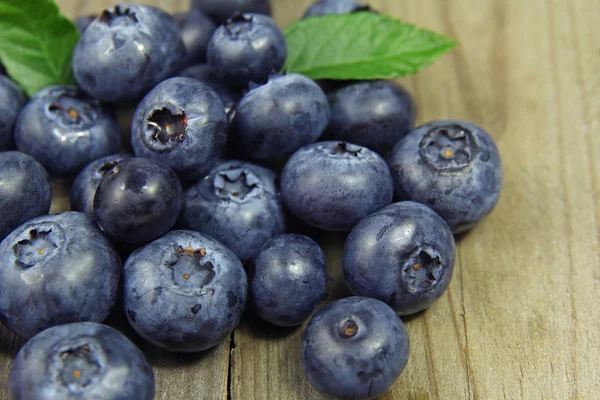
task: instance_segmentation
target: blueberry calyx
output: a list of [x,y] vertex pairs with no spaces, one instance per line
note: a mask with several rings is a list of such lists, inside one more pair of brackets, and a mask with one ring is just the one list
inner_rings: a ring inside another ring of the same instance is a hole
[[58,119],[63,125],[90,126],[98,119],[98,110],[96,109],[98,102],[94,100],[90,101],[84,93],[78,89],[70,88],[65,90],[51,103],[47,106],[46,115],[49,120],[54,120]]
[[109,172],[113,170],[122,160],[118,161],[116,160],[114,161],[107,162],[102,165],[102,166],[98,168],[96,172],[97,176],[101,177],[102,178]]
[[72,391],[80,391],[94,381],[96,376],[102,367],[102,362],[90,348],[90,344],[83,344],[83,345],[67,349],[61,352],[59,356],[61,369],[60,373],[60,377],[63,383]]
[[179,290],[188,295],[201,296],[210,292],[214,293],[214,288],[204,288],[211,283],[216,275],[215,268],[211,261],[202,262],[206,252],[205,248],[193,249],[190,244],[187,248],[180,246],[175,246],[174,252],[172,251],[167,255],[166,266],[172,270],[172,279],[175,287]]
[[226,31],[233,38],[237,38],[241,34],[249,30],[253,21],[253,16],[246,16],[240,13],[236,13],[226,21],[225,26]]
[[433,256],[427,251],[420,249],[416,249],[406,263],[403,269],[403,278],[407,281],[409,290],[413,293],[424,292],[434,287],[441,279],[444,271],[442,262],[439,256]]
[[340,325],[339,332],[339,336],[344,339],[348,339],[354,337],[358,332],[359,328],[357,323],[352,319],[348,319],[341,323]]
[[477,151],[477,147],[472,132],[459,125],[449,125],[433,129],[424,136],[420,144],[420,156],[436,169],[444,171],[458,171],[467,167],[473,160]]
[[58,247],[50,237],[49,237],[52,232],[52,227],[47,230],[30,229],[29,234],[29,238],[20,240],[13,246],[13,251],[16,257],[15,264],[24,269],[32,267],[39,263],[42,259],[52,252]]
[[118,5],[114,7],[114,11],[106,10],[103,11],[99,18],[99,21],[110,25],[114,21],[120,18],[124,17],[128,19],[132,22],[135,23],[139,22],[135,12],[133,12],[128,8],[121,9],[121,6]]
[[361,147],[344,142],[339,142],[332,152],[332,155],[350,155],[356,157],[358,157],[362,149],[362,147]]
[[229,170],[219,172],[214,179],[215,192],[217,196],[227,200],[237,200],[242,201],[246,199],[246,197],[251,196],[254,189],[258,188],[260,180],[256,175],[247,169],[243,168],[234,168]]
[[183,111],[177,114],[173,114],[168,108],[154,109],[146,120],[147,128],[144,137],[146,144],[151,148],[158,151],[165,151],[171,149],[175,144],[183,142],[186,137],[186,131],[188,120],[187,116]]

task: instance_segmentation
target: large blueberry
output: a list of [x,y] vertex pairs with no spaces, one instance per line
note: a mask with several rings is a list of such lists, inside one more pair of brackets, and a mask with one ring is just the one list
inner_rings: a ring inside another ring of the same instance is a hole
[[207,64],[198,64],[187,68],[180,72],[178,76],[192,78],[198,80],[213,89],[219,96],[225,108],[226,113],[230,115],[235,108],[242,95],[241,90],[230,85],[227,81],[220,78],[216,75],[212,67]]
[[77,88],[72,86],[51,86],[40,91],[27,103],[17,118],[15,130],[15,140],[17,149],[36,158],[53,176],[72,177],[92,161],[118,151],[120,146],[119,128],[114,115],[98,101],[89,97]]
[[10,399],[34,400],[68,400],[91,399],[116,400],[154,400],[155,388],[154,375],[143,354],[137,347],[118,331],[108,326],[91,322],[80,322],[53,327],[38,334],[26,343],[17,354],[8,379],[8,390]]
[[230,250],[212,238],[193,231],[172,231],[146,246],[135,251],[127,260],[124,267],[124,307],[128,320],[134,329],[145,339],[156,346],[175,352],[192,352],[205,350],[216,345],[227,337],[238,324],[245,306],[247,297],[247,278],[241,262]]
[[208,44],[217,26],[214,21],[198,9],[191,9],[191,10],[174,14],[173,18],[177,21],[186,50],[186,54],[185,65],[193,65],[205,61],[206,57],[206,52]]
[[455,234],[469,230],[490,213],[498,202],[501,192],[503,177],[502,166],[498,150],[491,136],[481,128],[471,123],[457,120],[433,121],[418,127],[398,143],[393,150],[389,163],[394,179],[396,197],[401,200],[411,200],[426,204],[443,217]]
[[364,217],[390,204],[393,196],[393,182],[388,167],[378,154],[367,148],[343,142],[328,141],[315,143],[304,147],[293,154],[284,167],[281,177],[281,191],[284,204],[294,215],[312,225],[326,230],[339,231],[348,231]]
[[237,13],[256,13],[270,15],[271,11],[270,0],[192,0],[192,7],[203,11],[220,24]]
[[276,175],[268,169],[248,163],[237,161],[227,161],[216,166],[207,177],[199,181],[187,190],[180,218],[180,225],[187,229],[191,229],[212,236],[227,246],[243,261],[247,261],[254,257],[265,242],[285,231],[285,217],[278,190],[275,183]]
[[287,46],[283,32],[270,17],[259,14],[240,14],[230,19],[216,30],[208,46],[207,53],[208,62],[219,76],[238,86],[246,86],[250,82],[262,83],[266,81],[270,74],[281,69],[286,61],[287,53]]
[[344,248],[343,259],[344,278],[349,289],[355,295],[373,297],[388,303],[400,315],[408,315],[424,310],[433,304],[446,290],[451,280],[454,265],[455,243],[451,230],[441,217],[427,206],[414,202],[407,201],[393,204],[365,218],[357,224],[348,237]]
[[322,299],[326,296],[325,291],[327,276],[325,266],[325,256],[317,243],[308,237],[296,234],[285,234],[272,239],[264,244],[253,263],[249,286],[249,303],[255,312],[263,319],[275,325],[282,326],[295,326],[300,324],[313,313]]
[[330,111],[327,99],[321,88],[312,80],[302,75],[296,74],[291,74],[280,76],[273,76],[268,83],[252,90],[242,98],[238,104],[232,124],[233,145],[242,153],[253,160],[276,160],[292,153],[302,147],[316,141],[324,131],[329,121]]
[[175,74],[184,66],[186,52],[177,23],[169,14],[157,8],[142,5],[125,3],[117,5],[102,12],[100,16],[87,27],[74,49],[73,56],[73,73],[83,89],[97,99],[109,102],[118,102],[138,99],[159,82]]
[[305,329],[302,341],[302,364],[308,380],[316,389],[329,398],[352,399],[371,399],[381,395],[395,382],[406,366],[409,356],[409,338],[403,323],[389,306],[379,300],[363,297],[350,297],[330,303],[318,311]]
[[204,84],[192,78],[177,77],[166,80],[155,87],[139,104],[134,114],[131,131],[131,143],[136,156],[149,158],[167,165],[177,173],[182,180],[195,180],[205,176],[216,163],[227,140],[227,118],[223,104],[216,92]]
[[321,16],[329,14],[342,14],[355,12],[369,10],[369,7],[364,3],[353,0],[317,0],[307,9],[302,18],[317,16]]
[[48,174],[41,164],[28,155],[14,151],[0,152],[0,216],[0,240],[4,239],[7,235],[20,225],[30,219],[48,213],[51,206],[52,189]]
[[87,321],[101,322],[108,316],[116,300],[121,267],[118,255],[101,232],[86,214],[75,212],[66,212],[58,214],[37,217],[20,226],[0,243],[0,321],[11,330],[23,338],[29,338],[48,327],[72,322]]
[[328,93],[328,98],[331,109],[331,116],[325,135],[328,140],[342,140],[367,147],[384,156],[392,151],[394,145],[412,129],[416,118],[416,106],[410,94],[399,85],[391,81],[368,81],[353,83]]
[[122,242],[136,244],[147,242],[155,239],[167,232],[174,225],[180,212],[183,196],[181,185],[176,175],[169,167],[151,160],[134,157],[120,162],[107,173],[98,186],[94,200],[94,215],[100,227],[110,236]]
[[11,80],[8,77],[0,75],[0,151],[4,151],[14,147],[13,138],[14,132],[14,128],[18,113],[20,112],[26,102],[25,96],[18,86]]
[[131,157],[126,154],[114,154],[99,159],[89,164],[80,172],[72,183],[70,197],[71,210],[83,212],[93,218],[94,210],[94,199],[98,186],[106,174],[108,172],[120,162]]

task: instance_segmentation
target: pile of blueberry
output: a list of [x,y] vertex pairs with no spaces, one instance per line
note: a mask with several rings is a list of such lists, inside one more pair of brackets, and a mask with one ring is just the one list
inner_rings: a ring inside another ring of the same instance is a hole
[[[287,52],[284,34],[271,18],[267,0],[196,0],[192,11],[172,16],[154,7],[124,3],[76,22],[83,34],[73,53],[73,70],[80,87],[51,86],[27,100],[12,80],[0,76],[0,240],[0,322],[27,341],[17,356],[10,375],[9,392],[13,399],[153,399],[155,391],[153,373],[140,350],[120,333],[102,323],[116,306],[122,308],[131,327],[147,342],[171,352],[199,352],[217,345],[233,332],[246,308],[266,320],[265,326],[298,326],[311,317],[302,340],[303,369],[311,384],[329,398],[369,399],[384,393],[403,371],[409,357],[409,339],[401,318],[428,308],[445,292],[451,280],[455,256],[455,234],[467,231],[494,209],[501,191],[502,170],[498,151],[490,135],[474,124],[456,120],[435,121],[414,128],[416,107],[408,91],[390,81],[317,82],[296,73],[280,74]],[[312,315],[326,295],[325,256],[316,241],[294,232],[290,219],[327,231],[349,232],[343,254],[343,277],[353,296],[331,302]],[[48,216],[52,193],[49,176],[72,180],[71,211]],[[304,17],[365,10],[365,5],[345,0],[319,0],[308,9]],[[120,104],[138,104],[131,123],[130,154],[123,154],[115,111]]]

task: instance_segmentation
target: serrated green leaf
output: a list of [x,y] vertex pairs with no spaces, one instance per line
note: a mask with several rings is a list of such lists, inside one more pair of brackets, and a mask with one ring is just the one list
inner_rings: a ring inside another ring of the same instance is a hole
[[360,12],[352,14],[332,15],[308,18],[295,23],[285,30],[288,48],[288,58],[284,69],[288,71],[303,74],[315,79],[390,79],[415,73],[455,46],[456,42],[449,38],[384,15],[370,12]]
[[72,73],[71,60],[73,50],[79,38],[79,34],[74,24],[68,19],[60,14],[58,6],[51,0],[0,0],[0,59],[6,68],[9,76],[30,96],[45,87],[56,84],[72,84],[76,83]]

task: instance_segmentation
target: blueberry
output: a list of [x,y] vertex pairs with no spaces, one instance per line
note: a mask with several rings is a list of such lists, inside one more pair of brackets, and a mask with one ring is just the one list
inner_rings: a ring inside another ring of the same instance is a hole
[[276,175],[268,169],[240,161],[226,161],[216,166],[207,177],[193,185],[186,191],[184,203],[180,217],[180,225],[185,228],[197,231],[212,236],[227,246],[243,261],[247,261],[254,257],[265,242],[285,231],[285,217],[278,190],[275,183]]
[[82,34],[87,28],[97,17],[97,15],[84,15],[86,16],[81,16],[77,18],[73,21],[76,27],[80,34]]
[[93,218],[94,212],[93,204],[96,191],[101,181],[108,172],[119,163],[125,159],[130,158],[130,156],[125,154],[114,154],[99,159],[91,163],[80,172],[72,184],[70,198],[71,210],[83,212]]
[[42,166],[30,156],[14,151],[0,152],[0,216],[0,241],[21,224],[32,218],[49,213],[51,205],[52,189],[48,174]]
[[51,86],[40,91],[28,102],[18,116],[15,129],[15,140],[17,149],[35,158],[46,168],[51,175],[61,177],[72,177],[92,161],[118,151],[120,146],[119,128],[114,115],[98,101],[87,96],[77,88],[72,86]]
[[11,80],[8,77],[0,75],[0,152],[14,148],[13,138],[14,132],[14,128],[18,113],[20,112],[26,102],[25,96],[18,86]]
[[230,19],[216,30],[208,46],[207,53],[207,60],[219,76],[237,86],[246,86],[249,82],[264,83],[273,71],[279,71],[284,65],[287,55],[287,46],[283,32],[270,17],[259,14],[245,14],[236,16]]
[[209,87],[194,79],[177,77],[165,81],[156,86],[142,101],[138,106],[133,117],[131,133],[132,146],[135,154],[140,157],[145,157],[163,163],[171,168],[184,180],[195,180],[205,176],[216,163],[227,140],[227,119],[224,107],[217,94]]
[[329,14],[342,14],[369,10],[369,7],[364,3],[352,0],[317,0],[308,8],[302,18],[317,16],[321,16]]
[[407,134],[413,128],[416,117],[416,106],[410,94],[399,85],[391,81],[368,81],[352,83],[327,94],[331,109],[330,121],[325,134],[326,138],[330,140],[342,140],[367,147],[383,155],[390,153],[396,143]]
[[321,135],[328,124],[330,112],[326,96],[316,83],[303,75],[294,74],[279,76],[273,76],[266,85],[257,87],[244,96],[238,104],[232,124],[233,141],[238,150],[248,157],[255,160],[276,160],[292,153],[302,147],[316,141]]
[[343,270],[346,283],[350,291],[355,295],[371,297],[387,302],[400,315],[414,314],[431,306],[446,290],[452,277],[455,253],[455,242],[451,230],[441,217],[428,207],[419,203],[407,201],[393,204],[367,217],[358,223],[347,238],[343,255]]
[[284,204],[292,213],[309,224],[325,230],[338,231],[348,231],[364,217],[390,204],[393,196],[393,182],[388,167],[380,156],[367,148],[343,142],[320,142],[304,147],[293,154],[284,167],[281,178],[281,191]]
[[253,264],[250,276],[249,291],[249,302],[254,311],[263,319],[275,325],[288,327],[299,325],[315,311],[319,302],[326,296],[325,291],[327,276],[325,268],[325,257],[319,245],[308,237],[296,234],[284,234],[268,241],[261,248]]
[[142,352],[122,334],[109,326],[91,322],[79,322],[54,327],[41,332],[26,343],[17,354],[8,379],[8,390],[10,399],[63,400],[90,399],[119,400],[153,400],[155,392],[154,375]]
[[192,78],[198,80],[213,89],[219,96],[225,108],[226,113],[230,115],[235,108],[242,96],[242,94],[240,90],[232,86],[224,80],[218,77],[212,68],[207,64],[198,64],[187,68],[180,72],[178,76]]
[[37,217],[20,226],[0,243],[0,321],[13,332],[26,339],[49,327],[72,322],[86,321],[101,322],[107,317],[115,303],[121,267],[118,255],[87,215],[79,212],[66,212],[58,214]]
[[389,306],[376,299],[361,297],[349,297],[329,304],[317,311],[304,331],[302,342],[302,365],[310,383],[325,396],[346,399],[372,399],[384,393],[400,375],[406,366],[409,356],[409,338],[403,323]]
[[120,102],[138,99],[159,82],[177,73],[184,66],[186,52],[177,23],[170,15],[160,9],[148,6],[133,4],[120,4],[106,10],[85,30],[75,48],[73,55],[73,73],[83,89],[97,99],[108,102]]
[[185,65],[192,65],[205,61],[206,57],[206,52],[208,44],[213,34],[217,27],[213,20],[206,15],[201,11],[197,9],[192,9],[187,12],[176,13],[172,16],[176,21],[180,29],[182,39],[186,49],[186,56]]
[[246,274],[239,259],[228,249],[216,240],[193,231],[172,231],[159,239],[135,251],[127,260],[124,267],[124,306],[128,320],[132,326],[145,340],[168,351],[181,352],[193,352],[205,350],[216,345],[227,337],[238,324],[245,306],[248,288]]
[[469,122],[454,120],[432,122],[418,127],[398,143],[393,150],[389,163],[394,179],[396,198],[403,200],[412,200],[428,205],[444,218],[455,234],[469,230],[490,213],[498,202],[502,188],[503,174],[500,156],[491,136],[481,128]]
[[180,212],[183,196],[181,185],[175,173],[167,166],[148,159],[134,157],[122,161],[111,169],[100,182],[94,200],[94,215],[100,227],[110,236],[122,242],[136,244],[147,242],[155,239],[167,232],[175,223]]
[[256,13],[270,15],[271,13],[271,8],[269,0],[192,0],[192,7],[203,11],[216,21],[222,23],[237,13]]

